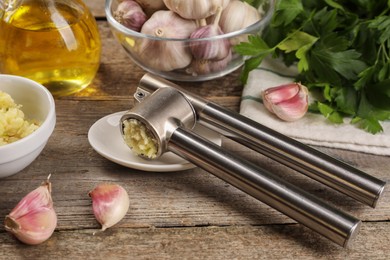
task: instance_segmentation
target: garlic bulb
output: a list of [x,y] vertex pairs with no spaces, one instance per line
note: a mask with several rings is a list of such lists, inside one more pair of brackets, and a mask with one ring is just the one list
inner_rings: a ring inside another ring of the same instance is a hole
[[[188,47],[184,42],[164,39],[151,39],[145,38],[139,40],[137,48],[137,54],[145,65],[153,69],[164,71],[170,71],[176,69],[183,68],[189,65],[193,59]],[[146,21],[142,28],[141,33],[160,38],[164,38],[187,39],[196,28],[196,23],[195,21],[183,19],[172,11],[166,11],[162,10],[154,13],[149,20]]]
[[268,110],[273,113],[281,119],[285,121],[294,121],[299,119],[304,116],[308,109],[308,90],[305,86],[298,83],[291,83],[267,89],[262,92],[263,103]]
[[[260,15],[257,9],[245,2],[237,0],[232,0],[222,12],[221,17],[219,24],[221,28],[224,33],[228,33],[240,30],[245,28],[255,23],[260,20]],[[232,40],[232,45],[235,45],[243,41],[247,41],[247,35],[243,35]]]
[[31,245],[40,244],[52,236],[57,224],[57,217],[53,207],[53,203],[51,195],[51,183],[49,182],[50,174],[48,179],[37,188],[29,193],[22,199],[5,219],[5,229],[12,234],[23,243]]
[[125,189],[119,185],[113,184],[104,183],[97,186],[91,191],[90,190],[89,195],[92,199],[93,212],[97,220],[102,226],[102,231],[116,224],[121,220],[122,220],[127,213],[130,204],[129,197]]
[[113,15],[116,20],[128,28],[138,32],[140,31],[142,26],[148,18],[144,12],[137,2],[130,0],[125,0],[119,4],[117,8],[114,12]]
[[[230,44],[229,40],[225,39],[217,39],[215,40],[197,41],[191,42],[189,46],[193,55],[195,59],[218,60],[224,59],[229,53],[230,49]],[[209,25],[202,26],[192,33],[190,36],[191,39],[196,39],[207,38],[223,34],[223,32],[220,28],[218,24],[222,12],[222,8],[219,7],[215,18],[213,23]]]
[[182,17],[188,19],[203,19],[209,17],[217,12],[218,7],[225,8],[230,0],[163,0],[166,6],[171,10],[178,14]]
[[145,13],[150,16],[151,15],[156,11],[166,9],[166,7],[163,1],[164,0],[135,0],[142,8]]

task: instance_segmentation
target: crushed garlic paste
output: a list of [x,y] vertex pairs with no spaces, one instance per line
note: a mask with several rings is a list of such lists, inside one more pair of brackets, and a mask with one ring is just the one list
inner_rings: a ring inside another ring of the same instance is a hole
[[21,105],[16,104],[10,95],[0,90],[0,146],[8,144],[16,141],[30,134],[36,130],[40,125],[36,122],[28,121],[24,119],[24,114],[21,109],[20,111]]
[[127,145],[138,155],[140,155],[150,159],[156,158],[158,149],[158,145],[156,139],[151,135],[149,131],[143,123],[138,120],[134,119],[130,119],[123,122],[124,139]]

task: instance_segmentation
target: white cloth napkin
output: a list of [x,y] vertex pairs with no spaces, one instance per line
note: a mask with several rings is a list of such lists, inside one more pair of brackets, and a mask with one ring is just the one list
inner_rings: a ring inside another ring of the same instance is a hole
[[265,59],[262,63],[259,68],[250,72],[247,84],[244,88],[240,108],[240,113],[270,128],[304,143],[310,145],[344,149],[380,155],[390,155],[390,121],[380,123],[385,131],[374,135],[366,132],[349,123],[346,118],[344,124],[332,124],[321,115],[308,112],[302,119],[294,122],[286,122],[282,121],[267,111],[261,101],[261,91],[267,88],[276,86],[290,82],[294,82],[294,75],[297,75],[297,68],[293,66],[287,67],[280,61],[272,59]]

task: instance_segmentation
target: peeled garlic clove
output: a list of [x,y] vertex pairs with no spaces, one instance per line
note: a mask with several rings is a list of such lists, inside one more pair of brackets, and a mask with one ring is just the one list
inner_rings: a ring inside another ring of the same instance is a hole
[[276,87],[270,88],[262,92],[263,103],[268,110],[273,113],[281,119],[285,121],[294,121],[299,119],[304,116],[308,109],[308,90],[305,86],[298,83],[292,83],[290,84],[283,85]]
[[147,66],[153,69],[161,71],[170,71],[176,69],[183,68],[189,65],[192,60],[192,55],[188,47],[184,42],[157,38],[164,38],[187,39],[196,28],[196,23],[195,21],[183,19],[172,11],[156,11],[145,23],[142,28],[141,33],[156,37],[156,39],[140,39],[136,51],[141,61]]
[[[237,0],[232,0],[223,11],[221,15],[221,20],[220,18],[219,24],[223,32],[226,33],[234,32],[245,28],[259,21],[260,19],[260,15],[257,9],[245,2]],[[230,44],[235,45],[240,42],[247,41],[247,35],[242,35],[242,36],[234,38]]]
[[164,0],[135,0],[141,7],[146,14],[150,16],[151,15],[156,11],[166,9],[166,7],[163,1]]
[[13,234],[18,239],[25,244],[34,245],[42,243],[52,236],[57,224],[57,217],[53,207],[53,203],[51,195],[51,184],[48,178],[41,186],[27,194],[5,218],[5,230]]
[[134,1],[130,0],[125,0],[119,4],[113,15],[114,15],[115,20],[116,20],[120,23],[128,28],[138,32],[140,31],[142,26],[145,22],[147,19],[147,17],[138,3]]
[[188,19],[203,19],[208,17],[216,13],[219,7],[224,8],[226,7],[230,0],[163,0],[167,8],[178,14],[182,17]]
[[[189,46],[193,55],[195,59],[216,60],[220,60],[225,58],[229,54],[230,48],[230,44],[229,40],[225,39],[213,39],[215,40],[195,41],[191,42]],[[193,32],[190,36],[191,39],[195,39],[208,38],[215,36],[222,35],[223,33],[218,24],[222,10],[220,7],[213,23],[209,25],[202,26]]]
[[97,186],[91,191],[89,193],[90,198],[91,196],[92,202],[93,212],[97,220],[102,226],[102,231],[116,224],[123,219],[127,212],[130,204],[129,197],[125,189],[119,185],[113,184],[104,183]]

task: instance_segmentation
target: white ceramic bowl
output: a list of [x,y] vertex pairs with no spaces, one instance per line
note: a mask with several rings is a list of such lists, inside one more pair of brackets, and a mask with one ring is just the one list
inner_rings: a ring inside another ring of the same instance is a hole
[[41,124],[39,128],[29,135],[19,140],[12,143],[0,146],[0,178],[6,177],[18,173],[34,161],[41,152],[45,146],[55,127],[56,122],[55,103],[52,95],[45,87],[29,79],[17,76],[0,74],[0,90],[9,94],[14,99],[15,103],[23,105],[21,109],[25,114],[25,118],[38,120]]
[[[208,38],[194,39],[162,38],[141,33],[133,30],[126,27],[116,20],[114,14],[117,9],[118,5],[123,0],[106,0],[105,13],[112,32],[116,39],[122,46],[132,61],[145,70],[156,75],[163,77],[170,80],[181,81],[188,81],[192,82],[209,80],[221,77],[238,69],[244,64],[245,58],[232,50],[231,60],[220,67],[200,72],[192,73],[193,69],[190,65],[176,69],[161,69],[161,63],[166,63],[166,55],[165,51],[158,51],[149,53],[150,49],[156,49],[158,45],[161,48],[167,48],[170,46],[174,46],[186,49],[189,53],[189,46],[192,45],[211,43],[216,41],[227,40],[230,42],[232,47],[248,37],[248,35],[254,35],[261,34],[263,30],[269,23],[274,12],[275,0],[261,0],[257,9],[260,15],[261,19],[257,22],[243,29]],[[141,46],[150,46],[146,52]],[[196,60],[192,57],[192,63]]]

